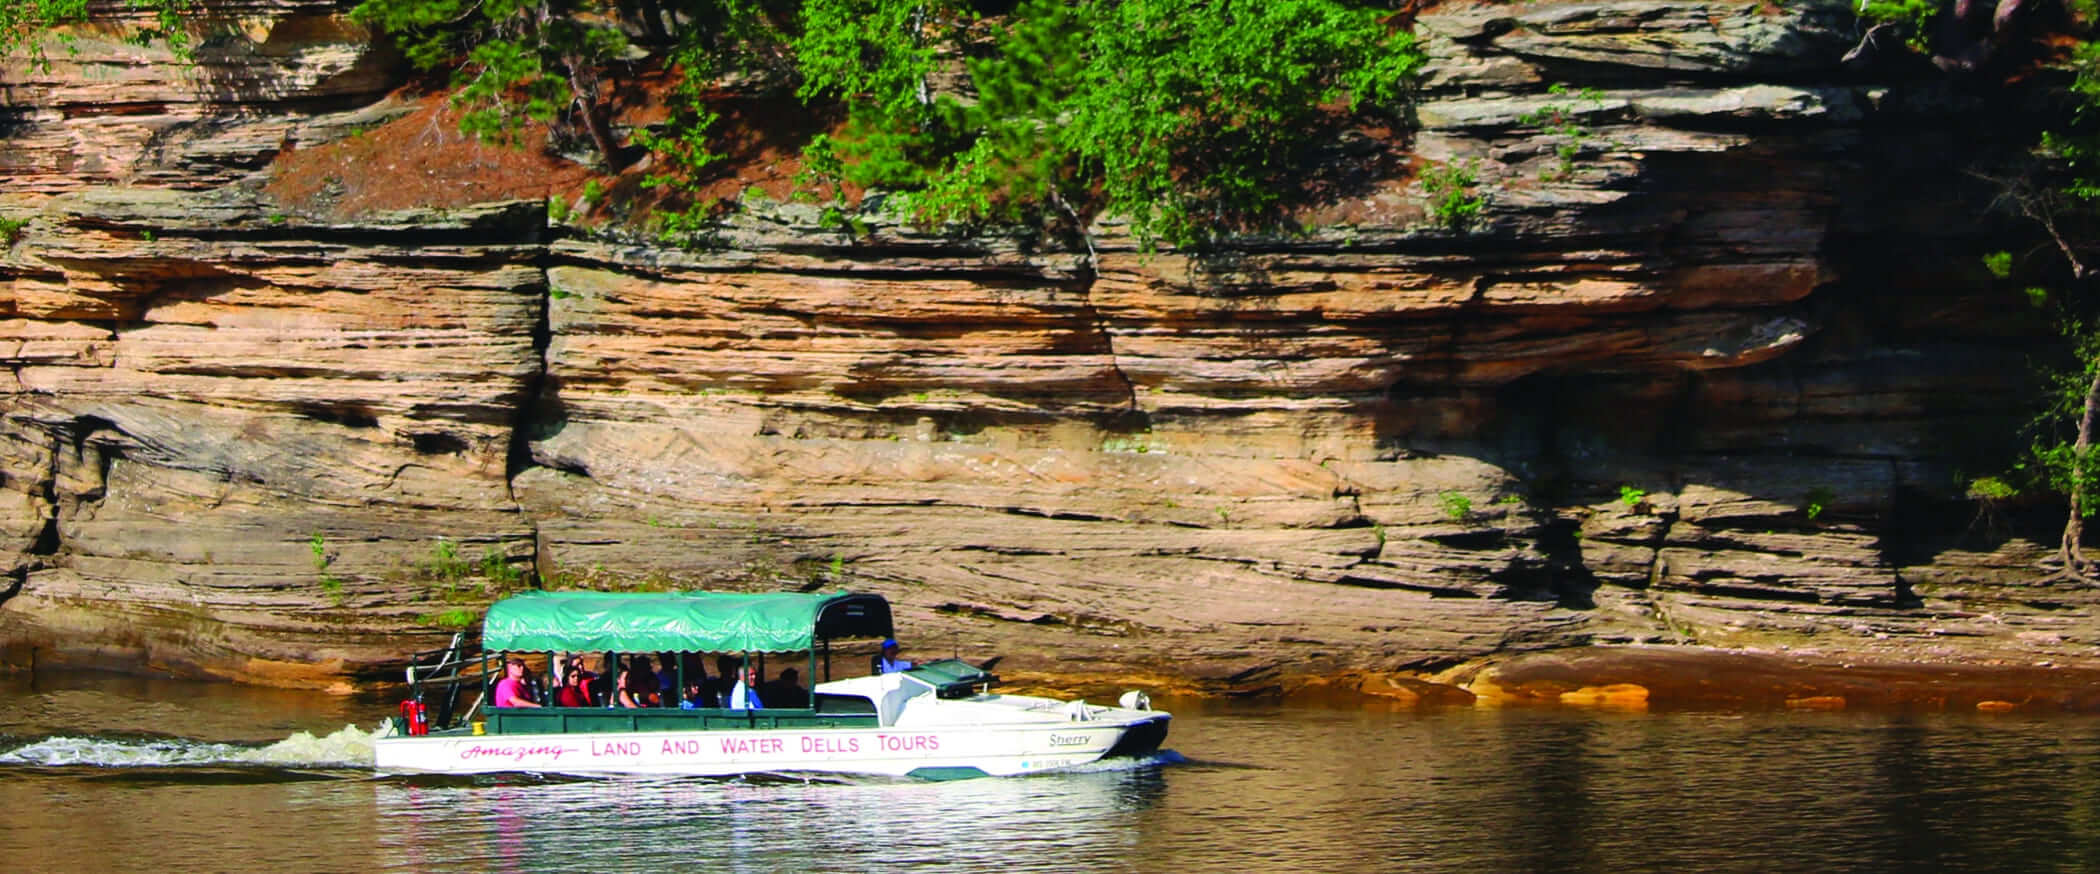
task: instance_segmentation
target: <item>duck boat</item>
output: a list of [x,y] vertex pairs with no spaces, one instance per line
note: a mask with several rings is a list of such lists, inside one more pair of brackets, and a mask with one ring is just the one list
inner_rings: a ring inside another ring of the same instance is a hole
[[[498,601],[487,612],[478,651],[459,634],[446,649],[418,654],[407,671],[411,695],[374,740],[377,767],[383,772],[456,774],[514,772],[602,775],[724,776],[756,773],[881,775],[936,779],[1017,775],[1077,766],[1110,757],[1142,757],[1159,749],[1171,715],[1153,710],[1143,692],[1125,693],[1117,706],[991,692],[996,676],[955,658],[898,671],[830,680],[832,645],[839,640],[891,637],[893,629],[888,602],[875,594],[534,592]],[[791,705],[756,708],[492,707],[491,659],[501,654],[540,656],[551,666],[560,652],[724,654],[746,658],[808,653],[810,678],[822,677]]]

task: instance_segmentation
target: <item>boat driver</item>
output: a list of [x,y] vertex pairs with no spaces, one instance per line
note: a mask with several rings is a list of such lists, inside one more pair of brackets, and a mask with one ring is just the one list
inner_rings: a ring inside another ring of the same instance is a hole
[[880,654],[876,657],[875,662],[876,673],[882,674],[894,673],[909,670],[913,667],[912,661],[897,659],[899,646],[895,638],[888,638],[883,641]]

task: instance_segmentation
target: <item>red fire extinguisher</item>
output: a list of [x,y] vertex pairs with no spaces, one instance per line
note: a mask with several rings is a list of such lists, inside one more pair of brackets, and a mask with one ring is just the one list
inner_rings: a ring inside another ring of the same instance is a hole
[[403,700],[399,709],[407,735],[416,736],[428,735],[429,730],[426,709],[420,701],[415,699]]

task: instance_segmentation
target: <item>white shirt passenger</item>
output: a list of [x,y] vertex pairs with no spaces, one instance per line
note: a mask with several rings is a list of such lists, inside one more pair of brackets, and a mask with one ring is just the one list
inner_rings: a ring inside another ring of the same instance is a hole
[[738,710],[751,710],[762,709],[760,701],[755,691],[747,686],[745,680],[739,679],[731,690],[729,700],[726,704],[727,709]]

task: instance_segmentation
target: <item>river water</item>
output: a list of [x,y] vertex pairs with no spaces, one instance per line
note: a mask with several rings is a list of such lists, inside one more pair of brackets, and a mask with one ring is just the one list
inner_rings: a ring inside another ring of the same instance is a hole
[[1179,701],[1167,751],[1152,759],[1047,776],[934,783],[892,780],[614,780],[380,777],[369,771],[369,729],[387,708],[384,701],[88,673],[0,676],[0,871],[856,871],[906,868],[975,871],[1449,871],[1453,872],[2100,871],[2100,720],[2088,717],[1762,712],[1619,713],[1576,710],[1448,709],[1400,713]]

